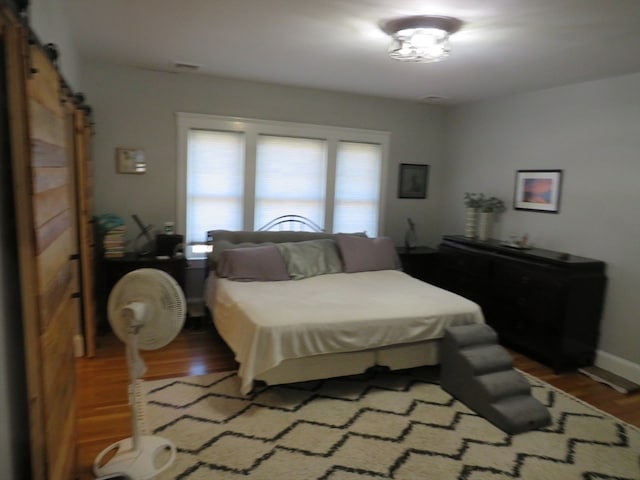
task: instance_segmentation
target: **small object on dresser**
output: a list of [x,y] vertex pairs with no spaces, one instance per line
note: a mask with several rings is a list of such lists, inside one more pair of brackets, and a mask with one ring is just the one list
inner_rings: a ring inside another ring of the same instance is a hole
[[476,238],[477,234],[477,228],[478,214],[485,199],[484,193],[476,193],[466,192],[464,195],[464,204],[466,208],[465,237],[470,238]]
[[111,214],[104,214],[96,217],[96,225],[101,239],[103,258],[122,258],[125,254],[125,228],[123,219],[117,215]]
[[134,244],[134,249],[139,256],[147,256],[152,252],[153,248],[153,240],[150,234],[153,228],[153,225],[145,225],[137,214],[133,214],[132,217],[139,228],[140,232],[135,239]]
[[415,248],[417,243],[417,235],[415,229],[415,224],[411,218],[407,218],[408,228],[405,234],[405,246],[407,250],[411,250]]
[[526,234],[519,238],[515,234],[511,234],[508,242],[501,242],[501,245],[504,246],[517,249],[526,250],[533,248],[528,241],[528,235]]
[[125,254],[124,240],[125,234],[125,226],[121,225],[111,229],[104,234],[103,241],[104,258],[122,258]]
[[183,236],[178,234],[158,234],[156,237],[156,255],[172,257],[176,255],[177,247],[183,243]]
[[522,236],[522,237],[518,243],[521,247],[525,247],[528,246],[528,235],[526,234]]

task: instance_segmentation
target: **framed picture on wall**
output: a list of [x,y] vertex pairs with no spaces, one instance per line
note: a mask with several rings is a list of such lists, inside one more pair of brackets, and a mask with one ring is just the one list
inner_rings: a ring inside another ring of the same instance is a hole
[[562,175],[562,170],[517,170],[516,177],[514,199],[514,209],[555,213],[559,213]]
[[400,164],[398,194],[398,198],[404,198],[423,199],[427,197],[428,177],[429,165],[425,164]]
[[118,173],[137,174],[144,174],[146,171],[146,164],[144,150],[139,148],[118,147],[116,150],[116,169]]

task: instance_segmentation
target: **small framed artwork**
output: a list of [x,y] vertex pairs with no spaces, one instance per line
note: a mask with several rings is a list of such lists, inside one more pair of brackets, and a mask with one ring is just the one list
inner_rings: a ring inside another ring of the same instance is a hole
[[425,164],[400,164],[398,194],[398,198],[404,198],[423,199],[427,197],[429,165]]
[[536,211],[551,213],[559,213],[562,176],[563,170],[517,170],[516,177],[514,199],[514,209]]
[[137,148],[118,147],[116,150],[116,169],[118,173],[141,174],[146,173],[146,164],[144,150]]

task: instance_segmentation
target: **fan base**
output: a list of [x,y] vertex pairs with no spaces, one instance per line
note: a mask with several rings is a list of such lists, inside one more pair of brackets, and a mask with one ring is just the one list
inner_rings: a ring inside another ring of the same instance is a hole
[[[138,449],[133,450],[133,438],[128,438],[115,443],[103,450],[97,457],[93,465],[94,474],[98,477],[111,474],[126,474],[133,480],[149,480],[170,466],[176,458],[176,447],[169,441],[159,436],[141,436],[138,440]],[[157,461],[159,454],[169,457],[160,459],[163,463],[158,466]],[[114,455],[102,465],[102,460],[109,454]]]

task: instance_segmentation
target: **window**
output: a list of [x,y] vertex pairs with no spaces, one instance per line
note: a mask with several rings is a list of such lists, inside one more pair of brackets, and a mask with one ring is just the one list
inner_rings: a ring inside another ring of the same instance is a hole
[[[185,233],[186,243],[205,242],[207,229],[257,229],[278,216],[288,214],[303,215],[330,232],[345,232],[366,231],[369,236],[379,236],[382,219],[386,164],[389,134],[384,132],[324,126],[178,113],[177,117],[178,131],[178,209],[177,228]],[[189,257],[196,257],[187,249]]]
[[196,232],[206,232],[213,217],[221,228],[233,230],[242,228],[242,219],[244,184],[244,141],[242,133],[201,130],[192,129],[188,133],[187,156],[189,160],[187,167],[186,231],[189,232],[188,239],[198,239]]
[[381,145],[350,142],[341,141],[338,145],[333,225],[333,231],[338,232],[355,231],[378,232],[378,211],[380,200],[380,191],[382,168],[380,160],[382,156]]
[[280,216],[294,213],[308,218],[318,225],[324,225],[326,170],[327,163],[326,154],[326,140],[259,135],[258,139],[256,160],[255,201],[254,226],[258,228],[266,224],[271,220]]

